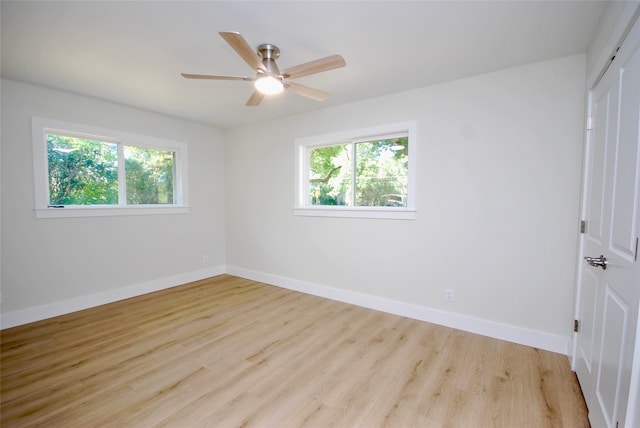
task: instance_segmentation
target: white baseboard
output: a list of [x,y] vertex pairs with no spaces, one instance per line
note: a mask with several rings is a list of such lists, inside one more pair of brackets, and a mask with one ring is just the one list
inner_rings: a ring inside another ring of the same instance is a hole
[[418,305],[402,302],[380,297],[292,279],[270,274],[263,273],[227,265],[226,273],[232,275],[289,289],[338,301],[402,316],[494,338],[567,355],[569,348],[569,337],[561,336],[473,317],[434,309]]
[[469,316],[433,309],[427,307],[366,294],[249,270],[234,266],[218,266],[210,268],[181,274],[94,294],[11,312],[0,314],[0,328],[8,328],[113,302],[219,275],[226,273],[232,275],[330,299],[453,328],[498,339],[568,355],[570,338]]
[[223,265],[144,282],[116,289],[43,305],[1,314],[0,319],[0,327],[4,329],[61,315],[145,294],[203,279],[224,274],[226,269]]

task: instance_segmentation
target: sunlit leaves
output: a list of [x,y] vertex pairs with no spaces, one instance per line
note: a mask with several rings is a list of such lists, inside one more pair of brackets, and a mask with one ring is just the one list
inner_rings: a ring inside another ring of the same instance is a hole
[[118,203],[118,163],[117,144],[108,143],[92,140],[51,134],[47,134],[47,146],[49,173],[49,185],[50,205],[101,205]]
[[406,199],[408,184],[408,136],[313,148],[310,153],[309,197],[311,205],[400,206],[406,206]]
[[124,150],[125,160],[127,204],[174,204],[173,190],[174,174],[174,152],[131,146],[125,146]]
[[399,147],[406,147],[407,138],[397,139],[405,141],[404,145],[397,141],[385,140],[360,143],[356,144],[356,185],[355,206],[393,206],[404,205],[404,198],[407,193],[408,177],[408,157],[407,150]]
[[174,204],[174,174],[175,152],[130,146],[121,146],[117,143],[47,133],[48,178],[49,182],[49,205],[119,205],[118,149],[123,150],[125,176],[126,200],[127,205],[152,204]]
[[316,148],[311,151],[310,164],[310,171],[312,178],[317,178],[326,177],[330,171],[336,168],[335,162],[342,155],[346,156],[347,161],[349,157],[348,151],[349,152],[351,145],[334,145],[332,146],[328,146]]
[[316,205],[348,205],[349,200],[352,193],[351,173],[352,169],[352,161],[353,157],[352,152],[353,148],[351,144],[339,145],[320,147],[311,150],[310,159],[310,203]]

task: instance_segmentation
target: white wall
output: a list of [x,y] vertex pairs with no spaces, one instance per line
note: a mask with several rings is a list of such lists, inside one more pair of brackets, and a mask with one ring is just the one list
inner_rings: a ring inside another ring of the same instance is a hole
[[[152,290],[210,276],[224,271],[225,254],[224,193],[224,155],[222,133],[215,129],[180,120],[88,98],[10,81],[2,80],[2,251],[2,319],[5,327]],[[184,142],[188,143],[190,214],[172,215],[44,219],[35,219],[31,126],[31,116],[37,116]],[[203,254],[209,255],[209,264],[203,264]]]
[[[355,296],[352,301],[375,299],[426,308],[432,314],[457,314],[468,324],[485,321],[490,325],[511,326],[562,340],[550,347],[565,353],[571,328],[579,210],[585,76],[585,55],[577,55],[281,119],[225,132],[227,239],[227,271],[271,280],[285,286],[293,284],[329,295]],[[294,138],[415,119],[418,123],[417,217],[415,221],[297,217],[293,215],[294,191]],[[454,290],[455,302],[449,303],[443,298],[446,287]]]

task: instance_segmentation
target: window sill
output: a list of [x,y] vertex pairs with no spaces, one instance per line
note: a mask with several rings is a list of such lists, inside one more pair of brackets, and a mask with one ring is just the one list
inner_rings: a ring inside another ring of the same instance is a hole
[[301,216],[328,217],[351,218],[391,219],[400,220],[413,220],[417,217],[415,209],[404,209],[380,207],[350,207],[322,206],[315,206],[313,207],[300,207],[294,208],[294,214]]
[[153,215],[185,214],[189,213],[190,207],[186,206],[137,206],[135,207],[74,207],[52,208],[41,208],[35,209],[36,218],[63,218],[86,217],[103,217],[120,216]]

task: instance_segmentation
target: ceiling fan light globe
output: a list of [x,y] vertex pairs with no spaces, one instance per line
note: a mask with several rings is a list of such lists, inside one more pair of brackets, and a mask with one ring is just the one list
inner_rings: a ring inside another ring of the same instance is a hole
[[270,76],[264,76],[257,79],[254,84],[255,88],[259,91],[264,94],[269,95],[277,94],[283,91],[283,84],[280,78],[268,75]]

